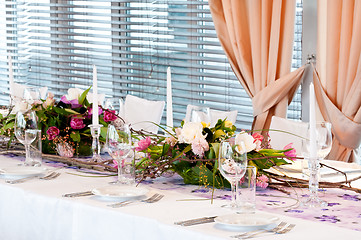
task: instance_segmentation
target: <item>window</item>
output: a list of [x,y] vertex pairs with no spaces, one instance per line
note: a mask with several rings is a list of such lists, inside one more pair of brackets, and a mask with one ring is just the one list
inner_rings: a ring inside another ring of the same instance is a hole
[[[207,0],[116,0],[6,0],[1,20],[7,25],[0,25],[1,36],[6,35],[6,45],[0,45],[1,57],[0,68],[2,92],[8,93],[7,55],[12,54],[15,82],[46,86],[58,97],[71,87],[79,87],[85,89],[92,84],[92,64],[97,65],[99,92],[104,93],[109,98],[120,99],[130,94],[151,100],[166,100],[166,70],[169,65],[172,70],[172,77],[174,124],[178,125],[184,117],[187,104],[203,105],[220,110],[238,110],[237,129],[250,129],[253,120],[252,103],[233,73],[218,40],[213,24]],[[298,0],[297,11],[293,67],[297,69],[301,65],[302,0]],[[290,107],[288,117],[296,119],[301,119],[301,91],[300,89]],[[9,98],[3,94],[0,98],[0,104],[7,104]],[[165,113],[161,123],[165,123]]]

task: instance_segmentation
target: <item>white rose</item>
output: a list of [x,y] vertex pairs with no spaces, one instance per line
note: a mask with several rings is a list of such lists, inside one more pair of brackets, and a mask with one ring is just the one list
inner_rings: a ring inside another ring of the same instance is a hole
[[197,138],[201,138],[205,139],[206,135],[202,135],[203,127],[203,125],[199,122],[188,122],[184,124],[183,127],[180,132],[179,139],[178,139],[180,143],[185,143],[189,144],[192,143],[193,140]]
[[66,96],[67,100],[70,101],[76,99],[78,99],[83,92],[84,91],[78,88],[69,88],[68,90],[68,94]]
[[[249,152],[255,149],[257,146],[254,142],[254,138],[246,132],[243,131],[236,135],[235,140],[235,145],[237,145],[236,150],[237,152],[241,154]],[[242,143],[243,141],[243,145]]]

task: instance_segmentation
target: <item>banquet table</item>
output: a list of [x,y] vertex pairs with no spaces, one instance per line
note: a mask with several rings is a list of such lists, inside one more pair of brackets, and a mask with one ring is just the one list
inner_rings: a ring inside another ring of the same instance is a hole
[[[187,227],[175,225],[174,222],[184,220],[208,216],[218,216],[232,214],[231,210],[221,207],[229,200],[230,190],[215,190],[212,201],[212,189],[193,185],[185,185],[179,177],[175,175],[144,181],[138,185],[149,189],[147,196],[157,193],[164,194],[164,198],[155,203],[145,203],[138,201],[120,208],[112,208],[108,206],[110,200],[97,196],[87,196],[72,198],[66,198],[61,195],[68,193],[86,191],[108,185],[115,177],[105,177],[52,162],[42,164],[48,169],[62,173],[57,179],[49,180],[33,179],[23,183],[13,184],[6,183],[4,179],[0,179],[0,239],[16,240],[29,239],[89,239],[205,239],[209,240],[232,239],[231,236],[253,228],[233,228],[217,223],[207,223]],[[290,189],[291,195],[271,189],[258,190],[256,195],[257,213],[271,214],[288,223],[296,224],[295,228],[287,234],[266,234],[257,238],[262,239],[345,239],[361,239],[361,195],[351,191],[336,189],[327,189],[320,192],[320,196],[329,203],[327,207],[322,209],[308,209],[300,207],[298,200],[308,193],[307,189]],[[22,157],[0,155],[0,169],[16,166],[21,162]],[[360,179],[354,187],[361,187]]]

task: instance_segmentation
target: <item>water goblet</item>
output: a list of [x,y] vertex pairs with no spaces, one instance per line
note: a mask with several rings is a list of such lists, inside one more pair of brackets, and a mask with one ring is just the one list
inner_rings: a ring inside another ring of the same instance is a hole
[[[240,147],[245,150],[244,144],[245,143],[241,141],[240,143],[236,144],[234,138],[232,138],[227,140],[220,143],[219,153],[218,160],[218,167],[220,172],[224,178],[228,180],[231,186],[231,195],[232,199],[230,204],[223,207],[228,207],[234,210],[237,210],[238,206],[236,198],[237,196],[237,186],[238,186],[237,182],[242,178],[245,173],[247,165],[247,153],[239,152],[238,148]],[[238,144],[242,144],[239,147]]]
[[135,182],[134,163],[133,159],[127,158],[132,154],[131,133],[129,127],[127,124],[117,127],[111,124],[107,128],[107,136],[106,143],[108,150],[109,155],[117,162],[118,166],[118,176],[117,181],[111,183],[120,184],[132,184]]
[[21,111],[17,112],[15,119],[14,132],[17,139],[24,145],[26,153],[26,158],[24,164],[24,165],[31,166],[38,164],[38,162],[33,162],[30,156],[30,145],[36,138],[38,133],[37,128],[37,120],[36,115],[34,111],[28,110],[30,111]]

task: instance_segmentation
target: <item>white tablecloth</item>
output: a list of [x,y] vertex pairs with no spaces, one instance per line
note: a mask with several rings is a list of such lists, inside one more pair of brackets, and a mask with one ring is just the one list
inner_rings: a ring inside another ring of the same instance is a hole
[[[217,224],[210,223],[186,227],[179,226],[172,224],[177,221],[200,217],[221,215],[230,213],[229,210],[219,207],[226,202],[222,200],[215,200],[212,205],[209,200],[193,201],[181,201],[185,199],[194,199],[193,195],[186,195],[176,191],[155,189],[148,185],[150,189],[149,195],[156,192],[166,195],[161,201],[152,204],[140,203],[134,203],[122,208],[114,209],[106,206],[109,202],[96,196],[72,198],[63,198],[62,194],[88,190],[106,185],[113,179],[107,178],[78,176],[69,173],[78,173],[72,169],[63,168],[58,170],[62,174],[56,179],[47,181],[38,179],[34,179],[24,183],[13,185],[6,183],[4,179],[0,179],[0,239],[9,240],[35,239],[40,240],[57,239],[61,240],[70,239],[143,239],[181,239],[205,239],[209,240],[224,239],[231,239],[230,236],[237,233],[224,228]],[[361,239],[361,232],[343,228],[336,227],[315,221],[310,221],[279,215],[280,220],[296,224],[295,229],[284,235],[273,235],[265,236],[259,239],[328,239]],[[0,167],[15,165],[19,162],[8,157],[0,156]],[[361,212],[361,208],[356,210]]]

